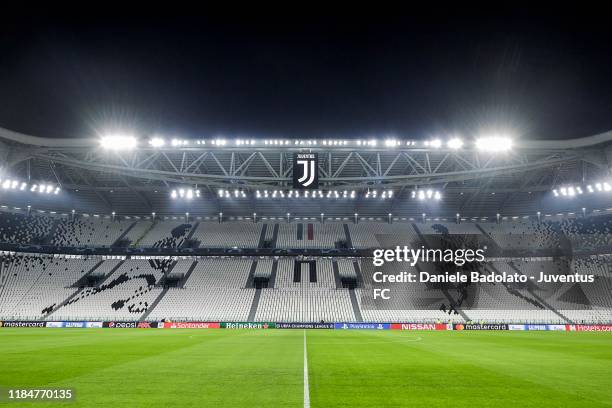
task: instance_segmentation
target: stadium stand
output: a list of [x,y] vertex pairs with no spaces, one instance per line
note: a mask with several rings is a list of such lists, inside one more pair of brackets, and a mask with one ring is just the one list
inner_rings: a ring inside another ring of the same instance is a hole
[[0,241],[5,242],[24,244],[41,244],[45,242],[50,233],[53,226],[53,219],[45,216],[25,216],[21,214],[16,214],[0,212]]
[[167,248],[175,248],[181,246],[187,237],[193,225],[174,220],[160,220],[155,222],[142,238],[138,242],[139,245],[145,247],[149,246]]
[[489,234],[499,246],[505,249],[545,249],[558,247],[560,244],[559,238],[549,224],[545,223],[535,223],[531,221],[519,220],[503,223],[481,223],[477,225],[481,227],[483,232]]
[[[400,222],[388,223],[373,221],[355,223],[344,221],[322,223],[312,220],[296,222],[208,221],[187,223],[181,218],[149,219],[112,219],[99,217],[75,218],[0,212],[0,240],[6,243],[76,247],[109,247],[122,240],[133,247],[178,248],[190,243],[201,248],[258,248],[268,241],[278,248],[306,249],[311,248],[333,249],[342,241],[356,248],[392,247],[398,243],[420,247],[424,242],[461,247],[474,240],[497,245],[502,255],[483,264],[480,273],[518,272],[527,276],[549,275],[594,274],[597,284],[559,283],[544,286],[535,284],[485,284],[472,287],[414,284],[403,294],[393,308],[380,309],[371,300],[372,283],[367,279],[373,272],[372,263],[365,258],[284,256],[278,257],[151,257],[147,259],[111,259],[101,256],[48,255],[33,253],[3,253],[0,265],[0,318],[8,319],[189,320],[243,321],[251,318],[259,321],[318,322],[322,321],[501,322],[531,323],[612,322],[612,262],[611,247],[612,217],[604,216],[558,221],[515,220],[507,222]],[[401,270],[437,272],[438,265],[419,264]],[[548,256],[546,251],[561,248],[567,256]],[[528,251],[526,256],[513,256],[515,250]]]
[[408,245],[419,240],[418,236],[411,223],[399,223],[391,224],[376,222],[365,222],[357,224],[349,224],[348,229],[350,233],[352,243],[355,248],[370,248],[385,247],[394,242],[397,243],[401,242]]
[[262,224],[256,224],[252,222],[230,222],[222,224],[217,222],[201,222],[195,232],[193,238],[199,241],[199,246],[204,247],[226,247],[230,245],[234,247],[243,248],[257,248],[259,243],[262,228]]
[[82,219],[70,220],[62,219],[57,222],[54,234],[51,241],[53,245],[64,246],[73,246],[77,247],[84,246],[109,246],[113,244],[131,224],[130,222],[120,221],[119,220],[113,221],[94,218],[92,219]]

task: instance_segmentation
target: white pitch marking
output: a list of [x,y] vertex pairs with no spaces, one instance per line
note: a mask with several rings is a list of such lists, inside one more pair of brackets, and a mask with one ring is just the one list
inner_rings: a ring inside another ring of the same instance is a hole
[[304,328],[304,408],[310,408],[309,382],[308,367],[307,349],[306,332]]

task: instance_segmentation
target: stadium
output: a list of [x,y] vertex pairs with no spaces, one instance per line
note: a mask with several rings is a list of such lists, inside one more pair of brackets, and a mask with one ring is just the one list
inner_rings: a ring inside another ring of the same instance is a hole
[[444,17],[438,11],[432,16],[329,18],[179,17],[107,16],[6,18],[0,30],[0,304],[0,406],[155,407],[608,407],[612,404],[612,146],[609,22],[601,18],[581,26],[579,18],[538,22],[504,15],[479,21],[476,15]]
[[[108,328],[246,329],[240,336],[207,334],[193,343],[218,342],[228,354],[242,342],[257,344],[256,354],[279,351],[291,359],[306,355],[306,329],[313,331],[309,355],[318,364],[317,348],[360,347],[367,356],[368,343],[388,349],[384,358],[390,358],[411,342],[446,341],[435,331],[493,330],[608,331],[612,329],[611,209],[609,169],[612,165],[612,133],[567,141],[527,142],[496,135],[474,140],[224,140],[170,140],[120,135],[78,140],[47,139],[1,130],[4,167],[2,181],[0,311],[5,331],[12,327],[70,328],[74,330],[101,330],[101,338],[81,344],[122,341],[129,347],[144,343],[191,341],[163,331],[122,334],[118,340]],[[419,282],[394,288],[393,303],[379,304],[373,295],[377,287],[373,258],[375,249],[392,249],[402,245],[414,248],[486,248],[486,261],[456,267],[453,263],[416,261],[389,265],[391,272],[448,273],[449,264],[460,275],[469,267],[483,276],[511,273],[525,277],[512,283]],[[317,189],[293,189],[292,175],[303,167],[293,160],[303,151],[317,156]],[[528,279],[541,273],[547,276],[594,275],[593,283],[559,279],[551,283],[535,283]],[[427,335],[372,335],[369,330],[400,329]],[[329,391],[322,383],[320,390],[309,395],[325,407]],[[573,347],[583,347],[582,342],[607,342],[601,337],[572,338]],[[74,341],[71,332],[44,333],[48,336],[70,336],[57,342]],[[9,366],[8,375],[23,374],[24,368]],[[291,328],[288,334],[257,330]],[[290,400],[271,398],[269,402],[292,405]],[[530,338],[512,336],[507,341],[534,341]],[[277,384],[280,393],[292,384]],[[313,381],[326,381],[323,371]],[[256,378],[254,388],[267,385]],[[363,329],[347,335],[344,329]],[[486,343],[490,335],[474,342]]]

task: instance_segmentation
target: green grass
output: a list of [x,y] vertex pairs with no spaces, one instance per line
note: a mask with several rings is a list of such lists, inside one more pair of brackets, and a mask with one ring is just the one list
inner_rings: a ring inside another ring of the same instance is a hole
[[[311,407],[577,407],[612,407],[612,335],[606,333],[520,332],[466,332],[340,331],[307,331]],[[69,387],[76,391],[76,401],[68,403],[35,403],[30,406],[113,407],[303,407],[303,330],[185,330],[103,329],[15,329],[1,328],[0,333],[0,387]],[[26,404],[10,402],[2,405],[18,407]]]

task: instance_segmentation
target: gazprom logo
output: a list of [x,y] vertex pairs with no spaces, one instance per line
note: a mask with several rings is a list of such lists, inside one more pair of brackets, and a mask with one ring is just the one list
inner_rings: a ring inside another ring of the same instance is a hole
[[318,189],[318,157],[317,153],[295,153],[293,159],[294,164],[293,169],[293,189]]

